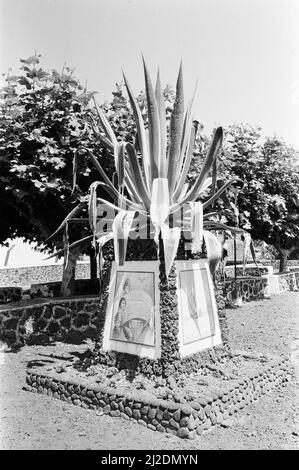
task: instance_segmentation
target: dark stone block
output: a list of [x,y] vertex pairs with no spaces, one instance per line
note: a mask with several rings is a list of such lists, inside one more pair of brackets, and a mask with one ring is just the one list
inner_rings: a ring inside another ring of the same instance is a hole
[[150,419],[154,419],[156,415],[156,409],[154,408],[149,408],[148,413],[148,418]]
[[156,428],[153,424],[149,423],[147,425],[148,428],[154,431],[156,431]]
[[58,323],[55,321],[51,321],[48,326],[47,328],[47,332],[51,335],[52,335],[56,334],[59,330],[60,328],[59,323]]
[[66,317],[67,318],[62,318],[64,319],[60,320],[60,324],[63,328],[68,329],[69,329],[71,325],[71,321],[70,318]]
[[131,417],[133,413],[131,408],[127,407],[125,407],[125,410],[124,410],[127,415]]
[[165,430],[165,427],[160,424],[158,424],[156,430],[157,428],[157,431],[161,432],[165,432],[166,428]]
[[171,418],[169,422],[169,425],[173,428],[175,429],[179,429],[180,426],[179,423],[172,418]]
[[40,318],[35,324],[35,326],[34,330],[36,331],[40,330],[44,330],[47,327],[48,323],[44,318]]
[[85,334],[80,331],[75,330],[74,328],[70,328],[68,332],[68,341],[73,343],[76,344],[80,344],[85,338]]
[[85,313],[82,313],[79,315],[74,319],[73,320],[73,326],[76,328],[80,328],[84,326],[88,326],[90,322],[90,315],[89,315]]
[[181,417],[181,410],[179,409],[175,411],[173,415],[174,420],[178,422],[180,421]]
[[17,318],[11,318],[9,319],[4,321],[4,325],[3,323],[4,328],[14,330],[16,329],[19,322],[19,319]]
[[173,417],[173,413],[171,413],[167,410],[165,410],[163,414],[163,418],[168,421]]
[[188,438],[189,436],[189,432],[188,428],[184,427],[181,427],[177,432],[177,436],[181,438]]
[[187,427],[189,423],[190,419],[189,417],[183,417],[182,419],[181,417],[180,423],[180,427]]
[[47,305],[47,306],[44,307],[42,314],[43,318],[48,319],[52,318],[52,312],[51,307]]
[[145,405],[146,406],[143,406],[140,410],[141,414],[143,415],[147,415],[149,407]]
[[66,314],[66,308],[61,306],[53,306],[53,311],[54,317],[55,319],[59,319],[65,316]]

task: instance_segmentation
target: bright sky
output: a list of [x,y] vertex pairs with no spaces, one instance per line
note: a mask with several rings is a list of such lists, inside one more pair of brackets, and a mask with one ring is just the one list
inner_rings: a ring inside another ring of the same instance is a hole
[[194,116],[204,123],[207,133],[215,123],[225,125],[242,122],[262,126],[265,134],[282,136],[288,143],[299,147],[299,0],[0,0],[1,9],[0,58],[0,71],[5,72],[10,67],[16,69],[20,57],[25,58],[37,51],[43,55],[43,63],[46,67],[61,69],[64,63],[76,69],[75,75],[84,83],[87,79],[89,89],[97,90],[99,103],[110,99],[115,83],[121,81],[121,66],[125,69],[136,95],[143,87],[141,51],[145,57],[154,78],[160,66],[162,83],[175,84],[181,57],[183,61],[186,99],[190,98],[195,81],[199,80],[198,96],[195,105]]

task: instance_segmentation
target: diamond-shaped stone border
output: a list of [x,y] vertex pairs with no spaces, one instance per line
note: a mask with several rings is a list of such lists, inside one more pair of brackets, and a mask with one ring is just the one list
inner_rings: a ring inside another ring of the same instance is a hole
[[140,424],[154,431],[165,432],[184,438],[192,439],[216,425],[225,425],[226,421],[250,404],[278,386],[285,385],[292,375],[287,357],[282,360],[270,363],[260,372],[250,376],[222,393],[213,395],[208,399],[198,399],[186,405],[157,399],[140,399],[133,394],[119,395],[116,390],[105,386],[87,386],[76,381],[62,380],[58,375],[52,376],[43,375],[33,372],[27,372],[25,389],[34,393],[44,394],[84,408],[103,411],[104,413],[113,417],[120,417],[127,420],[135,420]]

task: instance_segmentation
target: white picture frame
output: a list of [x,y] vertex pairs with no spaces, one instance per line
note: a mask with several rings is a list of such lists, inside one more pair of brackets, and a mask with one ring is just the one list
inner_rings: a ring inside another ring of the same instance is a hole
[[222,342],[219,322],[213,284],[209,269],[208,260],[203,259],[197,260],[180,260],[176,261],[177,279],[177,290],[179,314],[179,341],[181,358],[197,352],[220,345]]
[[161,357],[161,331],[159,305],[160,301],[159,290],[159,261],[126,261],[123,266],[119,266],[115,261],[112,264],[107,307],[103,341],[103,350],[121,352],[152,359],[157,359]]

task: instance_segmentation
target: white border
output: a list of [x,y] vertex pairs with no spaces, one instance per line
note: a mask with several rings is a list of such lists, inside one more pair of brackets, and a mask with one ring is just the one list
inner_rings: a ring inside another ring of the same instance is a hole
[[[152,359],[157,359],[161,357],[161,334],[160,311],[159,275],[159,261],[126,261],[123,266],[119,266],[115,261],[112,264],[111,274],[109,288],[109,293],[104,330],[103,345],[103,350],[108,351],[114,351],[126,353],[142,357],[146,357]],[[147,272],[155,274],[155,280],[154,284],[155,294],[155,346],[151,346],[139,345],[131,343],[126,343],[110,339],[110,331],[112,322],[114,293],[115,289],[116,277],[117,272],[136,272],[138,271]]]
[[[179,260],[175,262],[177,273],[177,279],[176,283],[177,291],[179,314],[179,332],[178,336],[180,349],[181,358],[206,349],[211,348],[223,343],[222,342],[216,303],[213,284],[209,269],[208,260],[204,259],[200,259],[198,260]],[[184,345],[183,340],[182,310],[180,287],[180,272],[187,270],[196,270],[198,269],[206,269],[209,288],[211,297],[211,301],[215,325],[215,334],[213,335],[188,344]]]

